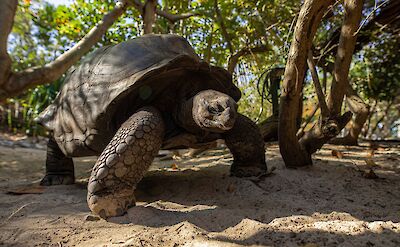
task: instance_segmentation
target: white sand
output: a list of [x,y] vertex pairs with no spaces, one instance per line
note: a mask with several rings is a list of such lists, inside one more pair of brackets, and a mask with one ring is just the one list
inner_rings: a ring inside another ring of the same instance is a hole
[[[156,161],[136,192],[137,206],[130,209],[127,215],[108,220],[89,221],[84,218],[90,213],[86,203],[86,182],[95,158],[75,159],[78,184],[70,186],[56,186],[45,188],[42,194],[9,195],[5,193],[21,186],[33,188],[42,176],[45,156],[44,150],[0,146],[0,246],[195,246],[386,246],[400,246],[400,158],[399,147],[380,148],[371,159],[378,165],[373,168],[380,179],[366,179],[358,169],[367,170],[365,159],[369,151],[366,146],[347,149],[340,146],[327,146],[315,155],[315,165],[310,168],[294,170],[285,169],[276,144],[267,146],[268,166],[277,168],[272,175],[261,181],[229,177],[229,166],[232,160],[227,150],[212,150],[195,159]],[[344,155],[342,160],[331,155],[331,149],[341,150]],[[172,169],[171,164],[176,164],[179,169]]]

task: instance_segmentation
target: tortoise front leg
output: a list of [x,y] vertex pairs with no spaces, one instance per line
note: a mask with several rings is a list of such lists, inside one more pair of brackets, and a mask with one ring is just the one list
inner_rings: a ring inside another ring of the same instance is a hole
[[93,212],[104,218],[123,215],[127,209],[135,204],[134,193],[135,188],[146,172],[157,154],[161,146],[164,133],[164,124],[160,112],[156,109],[152,107],[144,107],[134,114],[122,125],[98,159],[93,169],[88,185],[88,192],[87,199],[89,207]]
[[46,173],[45,177],[41,180],[40,185],[48,186],[55,185],[62,185],[73,184],[75,180],[74,173],[74,166],[72,158],[66,157],[59,147],[55,140],[50,136],[47,146],[46,169]]
[[244,116],[239,113],[233,128],[224,134],[225,142],[232,154],[234,159],[231,169],[231,175],[239,177],[258,176],[267,172],[267,167],[265,159],[265,155],[264,142],[259,129],[255,123],[245,116]]

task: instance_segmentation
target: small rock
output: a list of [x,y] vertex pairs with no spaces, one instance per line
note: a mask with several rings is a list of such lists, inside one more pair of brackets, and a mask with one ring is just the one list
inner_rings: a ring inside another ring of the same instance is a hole
[[99,216],[88,214],[90,215],[86,215],[84,218],[85,221],[96,221],[100,220],[100,217]]

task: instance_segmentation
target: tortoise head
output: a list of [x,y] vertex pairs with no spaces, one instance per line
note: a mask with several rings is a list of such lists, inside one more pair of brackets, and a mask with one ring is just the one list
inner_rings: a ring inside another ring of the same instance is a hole
[[235,122],[237,115],[237,105],[234,99],[228,95],[214,90],[204,90],[196,94],[192,99],[192,115],[193,119],[197,126],[204,130],[212,132],[221,133],[226,131],[232,128]]

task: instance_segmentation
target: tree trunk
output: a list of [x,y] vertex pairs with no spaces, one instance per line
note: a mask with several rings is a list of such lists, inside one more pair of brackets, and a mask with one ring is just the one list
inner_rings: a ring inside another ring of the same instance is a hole
[[369,115],[369,106],[362,100],[354,89],[349,85],[346,92],[346,102],[350,109],[353,114],[355,115],[348,133],[345,137],[340,138],[336,138],[331,141],[331,143],[341,145],[358,145],[358,138],[367,119]]
[[156,13],[157,1],[155,0],[147,0],[144,6],[142,15],[143,19],[143,26],[144,34],[148,34],[153,33],[153,26],[155,22],[156,18]]
[[348,83],[348,73],[356,39],[354,35],[358,27],[361,16],[362,4],[363,0],[345,0],[344,8],[346,12],[342,27],[337,56],[335,61],[334,78],[328,100],[329,117],[321,118],[319,124],[297,141],[296,134],[296,117],[299,113],[298,101],[302,92],[307,56],[312,44],[312,41],[323,14],[329,5],[335,1],[309,0],[305,0],[300,12],[295,29],[293,38],[286,67],[281,100],[281,104],[279,134],[279,141],[280,151],[287,167],[295,167],[312,165],[311,154],[317,151],[324,144],[340,132],[351,118],[352,114],[347,112],[341,116],[340,112],[345,90]]
[[7,49],[7,45],[8,37],[12,29],[13,24],[18,2],[17,0],[2,0],[0,3],[0,99],[4,97],[7,93],[2,90],[3,85],[7,81],[11,74],[11,60],[8,54]]
[[288,59],[285,70],[280,102],[279,134],[279,141],[280,151],[287,167],[292,167],[308,165],[312,164],[311,156],[299,143],[296,135],[297,131],[297,125],[296,120],[299,114],[299,102],[303,86],[304,77],[306,68],[306,61],[308,53],[311,47],[313,38],[317,28],[325,11],[334,1],[332,0],[306,0],[301,8],[294,32],[293,40],[290,49]]
[[356,42],[356,34],[361,18],[363,4],[364,0],[344,0],[344,8],[345,14],[340,36],[339,40],[339,44],[336,56],[333,73],[333,79],[331,87],[331,92],[328,98],[328,107],[332,117],[338,116],[340,114],[344,95],[348,87],[348,75],[353,54]]

